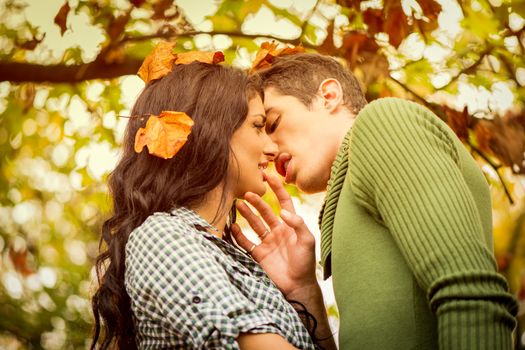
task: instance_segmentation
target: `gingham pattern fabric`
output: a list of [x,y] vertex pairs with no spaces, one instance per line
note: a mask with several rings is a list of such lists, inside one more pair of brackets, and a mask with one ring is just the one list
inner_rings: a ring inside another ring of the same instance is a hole
[[147,218],[145,222],[131,233],[126,246],[126,261],[125,286],[130,297],[139,349],[240,349],[236,340],[240,333],[276,333],[284,337],[288,342],[301,349],[315,349],[313,344],[297,313],[257,263],[246,253],[202,229],[211,227],[205,220],[189,209],[179,208],[169,213],[156,213]]

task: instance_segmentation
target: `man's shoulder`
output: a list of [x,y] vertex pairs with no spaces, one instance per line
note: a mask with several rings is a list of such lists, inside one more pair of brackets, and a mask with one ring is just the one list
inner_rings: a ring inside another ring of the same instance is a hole
[[389,143],[406,137],[413,138],[417,133],[422,139],[435,136],[448,142],[454,137],[454,134],[444,121],[439,118],[435,113],[425,106],[415,102],[398,98],[389,97],[375,100],[371,102],[361,110],[357,116],[352,129],[352,134],[367,134],[366,139],[371,138]]
[[367,119],[394,120],[399,122],[411,118],[411,116],[421,116],[421,117],[434,119],[435,118],[439,119],[433,112],[426,107],[418,103],[404,99],[392,97],[383,98],[377,99],[369,103],[360,111],[356,117],[356,120],[361,122]]

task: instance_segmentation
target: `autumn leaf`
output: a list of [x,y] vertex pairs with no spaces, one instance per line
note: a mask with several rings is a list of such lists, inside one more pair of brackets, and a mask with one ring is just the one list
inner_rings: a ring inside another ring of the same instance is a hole
[[273,56],[270,55],[270,52],[276,50],[278,45],[273,41],[271,42],[263,42],[258,52],[257,52],[251,68],[252,71],[259,68],[264,68],[270,66],[273,60]]
[[327,30],[327,34],[325,39],[322,44],[318,47],[318,51],[323,54],[328,55],[336,55],[338,50],[337,49],[334,42],[334,37],[335,21],[333,20],[331,21],[330,21],[328,26],[326,30]]
[[263,42],[252,64],[250,71],[250,73],[254,72],[255,70],[270,67],[275,57],[281,56],[285,56],[304,52],[304,48],[302,45],[292,46],[285,46],[279,49],[277,44],[274,41],[270,42]]
[[494,155],[505,165],[510,167],[514,173],[525,173],[524,159],[525,145],[525,116],[509,114],[503,117],[496,117],[492,120],[480,120],[476,125],[474,129],[480,150]]
[[355,68],[358,55],[361,47],[365,45],[368,41],[372,41],[375,45],[375,40],[369,38],[366,33],[356,31],[352,31],[345,34],[343,38],[343,45],[342,47],[345,53],[345,57],[349,63],[351,68]]
[[175,42],[160,42],[154,49],[145,59],[140,68],[138,74],[145,83],[148,83],[153,80],[161,78],[171,72],[174,62],[177,56],[173,53],[173,49],[175,46]]
[[135,139],[135,144],[134,148],[137,153],[141,152],[146,145],[149,153],[162,158],[167,159],[172,158],[181,148],[185,143],[193,125],[193,121],[189,116],[182,112],[164,111],[159,116],[151,115],[148,120],[145,128],[141,128],[137,131]]
[[365,10],[362,15],[363,16],[363,20],[367,25],[368,29],[368,33],[372,36],[377,33],[382,31],[383,29],[383,24],[382,11],[378,9],[368,8],[370,9]]
[[407,17],[404,12],[400,4],[396,4],[391,6],[386,14],[386,19],[383,26],[383,30],[389,35],[389,41],[391,45],[397,48],[401,43],[405,37],[409,34],[409,26]]
[[54,23],[59,26],[61,31],[61,35],[63,35],[67,28],[67,20],[68,14],[70,10],[70,7],[67,0],[66,0],[64,4],[59,10],[57,14],[54,19]]
[[164,19],[165,17],[165,13],[172,5],[173,7],[173,0],[159,0],[153,5],[154,13],[151,19]]
[[145,2],[147,0],[130,0],[131,4],[132,3],[134,7],[138,7],[142,6]]
[[15,268],[18,272],[24,276],[28,276],[36,272],[34,270],[29,264],[28,261],[28,253],[29,253],[27,249],[17,250],[10,246],[9,251],[9,256]]
[[447,117],[447,123],[450,127],[462,141],[468,141],[468,131],[471,117],[468,113],[468,110],[466,106],[464,107],[463,111],[457,111],[446,106],[443,106],[444,110]]
[[109,38],[113,41],[119,37],[124,31],[126,25],[129,21],[130,17],[130,13],[129,12],[124,15],[122,15],[112,19],[108,28],[107,31]]
[[46,35],[46,33],[43,33],[42,37],[39,39],[37,39],[34,35],[32,40],[26,41],[21,43],[17,43],[17,47],[18,46],[23,49],[31,51],[35,49],[37,45],[41,43],[44,39]]
[[192,62],[196,61],[209,64],[217,64],[224,61],[224,54],[219,51],[214,52],[194,51],[189,52],[176,54],[176,58],[174,64],[188,64]]
[[442,6],[437,2],[433,0],[421,0],[418,2],[421,7],[422,11],[424,15],[429,21],[417,20],[418,25],[426,32],[430,32],[438,27],[438,16],[442,9]]
[[438,14],[442,11],[442,7],[437,1],[433,0],[419,0],[418,3],[420,6],[424,15],[432,21],[437,20]]

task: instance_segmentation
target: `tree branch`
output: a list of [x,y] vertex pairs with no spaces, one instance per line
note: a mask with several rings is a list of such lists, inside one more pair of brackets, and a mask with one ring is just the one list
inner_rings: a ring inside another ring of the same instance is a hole
[[30,82],[69,83],[75,83],[87,80],[98,79],[110,79],[119,77],[125,75],[136,74],[142,63],[142,59],[133,59],[129,58],[122,63],[106,64],[102,62],[95,62],[77,65],[43,65],[37,64],[0,61],[0,81],[23,82]]
[[422,102],[425,106],[430,107],[430,103],[405,84],[391,76],[390,74],[389,77],[389,78],[401,87],[406,91],[413,95],[415,98]]
[[[286,39],[270,35],[264,34],[246,34],[239,31],[232,32],[226,31],[215,31],[211,32],[201,31],[188,31],[190,32],[176,33],[172,32],[149,34],[151,35],[137,36],[125,36],[122,40],[122,42],[137,42],[160,38],[161,39],[172,39],[180,37],[186,37],[193,36],[201,34],[218,35],[226,35],[232,37],[238,37],[255,39],[258,38],[267,38],[276,40],[285,43],[296,45],[302,42],[301,41],[300,37],[293,39]],[[305,45],[303,42],[303,46]]]
[[479,58],[471,65],[462,69],[458,74],[451,78],[451,80],[445,85],[439,88],[439,90],[443,90],[450,86],[451,84],[457,80],[460,76],[464,74],[468,74],[479,65],[483,62],[483,60],[486,56],[486,55],[490,53],[492,49],[493,48],[489,46],[489,47],[482,51],[480,54]]
[[[136,74],[142,62],[141,59],[126,58],[123,62],[109,64],[99,59],[93,62],[79,65],[45,65],[4,61],[0,61],[0,81],[23,82],[34,82],[39,83],[43,82],[56,83],[75,83],[87,80],[98,79],[109,79],[131,74]],[[125,36],[117,43],[113,46],[117,46],[129,42],[137,42],[150,40],[156,38],[170,39],[180,37],[187,37],[202,34],[216,35],[221,34],[233,37],[252,38],[252,39],[264,37],[277,40],[281,42],[297,45],[302,42],[300,38],[294,39],[284,39],[269,35],[259,34],[245,34],[241,32],[229,32],[215,31],[211,32],[197,31],[189,31],[191,32],[177,33],[171,32],[140,36]],[[316,47],[305,43],[302,44],[306,47]]]
[[482,151],[469,142],[468,144],[473,151],[477,154],[492,168],[493,168],[497,175],[503,188],[506,195],[509,200],[510,204],[514,204],[514,201],[511,194],[506,185],[503,178],[499,172],[499,170],[501,166],[493,163]]

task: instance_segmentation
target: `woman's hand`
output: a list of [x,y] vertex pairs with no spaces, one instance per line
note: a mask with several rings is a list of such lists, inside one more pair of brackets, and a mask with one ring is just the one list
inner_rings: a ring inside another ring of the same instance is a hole
[[316,265],[315,256],[315,239],[300,216],[296,215],[294,207],[290,196],[277,176],[265,174],[265,178],[273,191],[276,195],[282,210],[280,214],[282,221],[274,214],[270,206],[257,195],[249,192],[245,194],[245,199],[261,214],[260,218],[243,202],[237,203],[237,209],[261,239],[261,244],[255,245],[245,237],[237,223],[233,225],[232,230],[233,235],[239,245],[248,251],[257,262],[261,265],[268,275],[286,296],[304,288],[309,285],[317,285],[315,270]]

